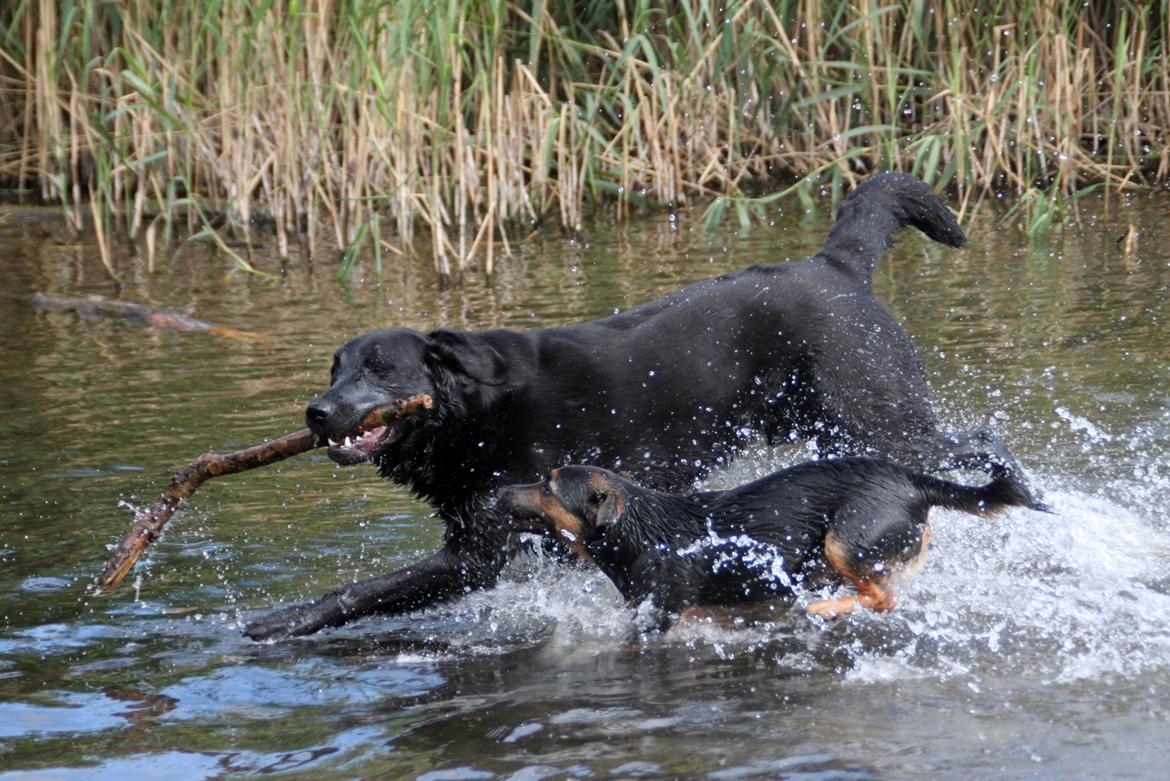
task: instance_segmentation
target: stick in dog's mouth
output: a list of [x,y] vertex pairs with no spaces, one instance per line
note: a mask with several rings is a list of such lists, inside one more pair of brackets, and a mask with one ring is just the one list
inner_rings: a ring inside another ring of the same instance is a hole
[[[101,577],[100,590],[107,591],[117,585],[132,568],[150,543],[158,537],[183,500],[189,498],[205,480],[267,465],[321,446],[318,436],[307,427],[280,438],[249,448],[224,454],[212,452],[205,453],[183,469],[173,475],[166,491],[150,506],[136,513],[130,529],[115,548]],[[390,433],[397,422],[434,407],[430,395],[420,394],[373,410],[354,430],[364,443],[364,436],[368,431],[376,441]]]
[[329,438],[327,456],[340,466],[352,466],[371,459],[378,449],[392,438],[400,421],[424,411],[433,408],[433,400],[429,395],[422,394],[375,408],[340,442]]
[[329,446],[327,453],[328,457],[340,466],[349,466],[358,464],[370,459],[380,446],[391,438],[396,427],[392,425],[382,425],[359,434],[347,436],[340,443],[332,439],[328,440]]

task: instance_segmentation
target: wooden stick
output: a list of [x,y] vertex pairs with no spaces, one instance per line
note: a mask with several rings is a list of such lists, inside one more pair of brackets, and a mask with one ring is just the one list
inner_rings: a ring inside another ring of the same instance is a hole
[[[174,514],[181,501],[191,496],[205,480],[274,463],[320,446],[317,436],[309,429],[305,428],[263,444],[224,454],[211,451],[203,454],[185,468],[173,475],[166,491],[150,507],[136,513],[131,528],[115,548],[102,574],[99,589],[104,592],[116,586],[133,567],[147,547],[161,535],[162,529]],[[355,428],[354,435],[385,425],[389,425],[434,406],[430,395],[418,394],[407,399],[375,409]]]

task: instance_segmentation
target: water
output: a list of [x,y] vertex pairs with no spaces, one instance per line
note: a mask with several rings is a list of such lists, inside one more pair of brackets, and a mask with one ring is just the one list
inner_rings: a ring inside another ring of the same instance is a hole
[[[288,269],[276,285],[228,273],[229,261],[193,246],[152,274],[131,257],[119,258],[124,298],[180,308],[194,304],[199,318],[270,335],[264,344],[138,329],[128,323],[32,312],[22,298],[38,290],[60,295],[113,294],[91,244],[77,244],[50,213],[11,208],[0,221],[0,755],[0,778],[199,778],[261,773],[298,778],[491,778],[704,777],[716,779],[1165,778],[1170,764],[1170,448],[1169,245],[1164,198],[1093,206],[1082,227],[1035,246],[985,217],[962,252],[944,251],[908,234],[884,261],[874,284],[919,344],[943,418],[956,428],[990,420],[1044,487],[1056,515],[1017,510],[995,521],[939,512],[926,570],[902,591],[899,610],[822,625],[795,612],[740,626],[689,626],[643,648],[628,644],[632,620],[609,583],[589,570],[533,560],[512,568],[501,587],[424,614],[370,620],[310,638],[261,646],[240,637],[243,621],[275,605],[309,598],[338,583],[402,566],[440,545],[441,527],[420,504],[364,467],[342,471],[317,454],[207,484],[123,587],[107,598],[86,595],[133,507],[153,500],[171,470],[208,448],[235,449],[299,428],[303,404],[324,386],[332,350],[346,337],[378,326],[525,327],[577,321],[635,304],[708,275],[815,251],[828,225],[789,216],[746,235],[672,231],[666,218],[594,229],[586,246],[549,238],[524,246],[495,279],[446,290],[423,263],[391,268],[380,286],[367,275],[339,288],[327,262]],[[803,457],[798,450],[754,453],[711,478],[710,485],[733,485]],[[1139,228],[1138,252],[1126,258],[1115,243],[1131,221]]]

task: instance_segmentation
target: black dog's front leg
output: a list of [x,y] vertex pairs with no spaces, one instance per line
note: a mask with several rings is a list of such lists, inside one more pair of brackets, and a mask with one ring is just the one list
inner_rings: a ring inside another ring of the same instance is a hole
[[339,626],[369,614],[399,614],[429,607],[475,590],[494,585],[504,562],[498,557],[478,557],[446,547],[414,565],[382,576],[347,584],[331,591],[314,601],[284,608],[265,615],[249,623],[243,633],[254,640],[268,640],[310,634],[324,628]]

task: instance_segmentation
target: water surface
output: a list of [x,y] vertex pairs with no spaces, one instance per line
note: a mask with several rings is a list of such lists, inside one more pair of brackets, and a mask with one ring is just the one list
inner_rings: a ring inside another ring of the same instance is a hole
[[[425,506],[364,468],[340,470],[319,454],[206,484],[123,588],[107,598],[86,595],[133,507],[152,501],[172,470],[208,448],[235,449],[299,428],[304,403],[325,385],[332,350],[347,337],[379,326],[527,327],[574,322],[636,304],[695,280],[754,263],[804,257],[818,247],[828,223],[789,215],[746,234],[674,230],[664,217],[593,228],[585,245],[550,236],[522,245],[496,277],[445,289],[423,261],[389,266],[380,284],[367,261],[348,285],[336,285],[328,260],[283,269],[262,252],[258,264],[280,275],[275,284],[230,272],[231,261],[196,245],[151,273],[133,256],[118,257],[123,286],[115,292],[89,243],[77,243],[50,212],[6,207],[0,226],[0,778],[206,778],[256,773],[319,778],[512,779],[630,777],[877,779],[998,778],[1164,778],[1170,759],[1170,397],[1170,257],[1165,198],[1094,205],[1081,224],[1038,245],[983,214],[965,251],[950,251],[907,233],[878,269],[875,286],[919,344],[942,417],[955,428],[991,421],[1043,486],[1056,514],[1013,511],[995,522],[939,512],[927,568],[903,593],[898,611],[823,624],[795,612],[754,627],[688,627],[644,648],[629,645],[631,621],[612,586],[591,571],[536,560],[513,568],[499,588],[423,614],[369,620],[310,638],[262,646],[240,636],[246,619],[276,605],[309,598],[338,583],[404,566],[440,544],[441,528]],[[32,310],[24,299],[35,290],[69,296],[97,293],[195,311],[204,319],[269,335],[262,345]],[[760,450],[710,478],[710,485],[732,485],[803,457],[801,451]],[[1140,231],[1137,252],[1127,257],[1116,242],[1132,222]]]

